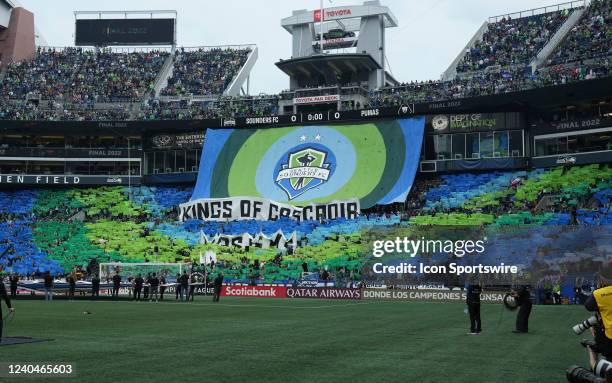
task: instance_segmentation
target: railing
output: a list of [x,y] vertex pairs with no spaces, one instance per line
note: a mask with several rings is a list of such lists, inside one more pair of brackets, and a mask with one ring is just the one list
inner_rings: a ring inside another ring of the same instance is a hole
[[214,50],[227,50],[225,49],[235,50],[254,49],[256,46],[256,44],[241,44],[237,45],[230,45],[208,46],[198,46],[184,47],[178,46],[176,51],[182,51],[189,52],[201,50],[205,51]]
[[134,161],[142,156],[142,148],[123,148],[95,147],[79,149],[77,148],[53,147],[42,147],[16,147],[0,148],[0,159],[4,157],[15,158],[30,158],[34,157],[55,158],[129,158]]
[[279,100],[292,100],[295,96],[295,92],[293,91],[285,90],[279,93]]
[[39,46],[38,48],[45,50],[49,50],[62,51],[67,49],[78,50],[88,52],[108,52],[121,54],[130,53],[139,53],[158,52],[171,53],[173,48],[166,46],[145,46],[123,47],[105,47],[103,48],[89,47],[61,46]]
[[391,87],[385,87],[375,90],[370,93],[374,94],[383,93],[386,91],[394,91],[411,90],[418,87],[437,86],[435,87],[439,86],[449,83],[444,81],[433,81],[429,82],[422,82],[409,84],[405,84],[397,86]]
[[[321,54],[326,55],[347,54],[353,54],[362,53],[357,51],[357,47],[345,47],[343,48],[328,48],[324,49],[322,53],[318,51],[314,51],[313,53],[314,55]],[[318,45],[317,48],[318,50]]]
[[321,87],[311,88],[295,89],[295,97],[302,97],[315,96],[333,94],[339,94],[339,86],[331,86],[327,87]]
[[[119,47],[107,47],[99,48],[87,46],[86,47],[64,46],[39,46],[40,49],[62,51],[66,49],[76,49],[89,52],[105,51],[115,53],[153,52],[157,51],[162,52],[172,53],[173,48],[168,46],[141,46]],[[216,50],[224,50],[228,49],[235,50],[254,49],[257,44],[242,44],[238,45],[230,45],[208,46],[176,47],[177,50],[184,50],[185,52],[189,52],[201,50],[205,51]]]
[[[139,99],[124,99],[120,101],[112,101],[108,102],[102,101],[92,101],[84,103],[74,103],[67,100],[55,99],[40,99],[37,108],[38,110],[49,111],[56,111],[60,112],[64,110],[77,111],[98,111],[124,109],[125,107],[132,108],[136,107],[141,104]],[[27,106],[27,100],[32,100],[32,98],[27,99],[17,98],[8,100],[9,104],[17,106]]]
[[557,64],[555,65],[545,66],[537,69],[541,73],[547,73],[552,70],[557,70],[558,68],[562,68],[566,70],[579,68],[579,67],[587,65],[603,65],[607,61],[612,60],[612,56],[604,53],[600,56],[591,58],[584,60]]
[[532,16],[554,12],[566,9],[572,9],[580,7],[587,6],[588,0],[576,0],[555,5],[536,8],[531,9],[518,12],[511,13],[505,14],[489,17],[489,23],[494,23],[509,17],[514,19]]
[[160,96],[156,99],[160,101],[160,102],[164,102],[168,103],[173,102],[180,102],[184,101],[189,103],[196,102],[207,102],[216,101],[220,96],[220,94],[202,95],[185,94],[187,95],[178,95],[172,96],[166,95]]
[[243,102],[271,101],[277,101],[279,98],[275,95],[259,95],[257,96],[239,96],[241,97],[227,96],[221,97],[214,101],[215,103],[230,102],[234,102],[238,103]]
[[369,90],[361,85],[351,85],[347,86],[329,86],[323,87],[303,88],[292,90],[286,90],[279,93],[277,99],[282,100],[290,100],[296,97],[314,96],[334,94],[347,95],[352,95],[356,94],[366,96],[369,94]]
[[352,86],[348,87],[341,87],[340,90],[340,95],[350,95],[348,96],[356,95],[360,95],[366,97],[370,96],[369,95],[369,90],[361,86]]
[[457,73],[454,80],[469,80],[473,78],[483,74],[496,73],[500,73],[503,71],[508,71],[512,73],[522,70],[526,70],[529,66],[528,64],[511,64],[502,66],[498,64],[489,66],[483,69],[472,71]]

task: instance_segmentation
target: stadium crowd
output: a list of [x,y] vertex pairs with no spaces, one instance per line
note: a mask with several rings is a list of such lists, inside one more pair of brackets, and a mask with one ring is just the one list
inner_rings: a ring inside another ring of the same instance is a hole
[[610,76],[612,65],[610,58],[600,58],[589,63],[577,64],[565,64],[542,68],[531,75],[529,68],[517,67],[502,68],[496,71],[482,71],[472,73],[470,77],[457,78],[450,81],[433,81],[408,83],[395,87],[384,88],[370,93],[370,107],[394,106],[408,103],[431,102],[499,94],[532,89],[540,87],[562,85],[587,80],[606,77]]
[[582,18],[572,29],[568,36],[560,45],[548,60],[548,65],[554,65],[572,62],[578,62],[595,58],[607,57],[612,55],[612,2],[609,0],[592,0]]
[[[126,103],[112,107],[98,107],[93,104],[66,104],[54,102],[27,102],[6,97],[0,99],[0,119],[13,120],[78,121],[137,120],[194,120],[220,118],[253,117],[278,114],[278,95],[266,96],[220,97],[213,101],[191,101],[186,100],[166,101],[151,98],[146,104]],[[585,63],[575,63],[555,65],[541,69],[534,74],[530,74],[523,68],[507,68],[497,71],[477,72],[468,78],[459,78],[449,81],[430,81],[405,83],[398,86],[371,91],[369,95],[367,107],[395,106],[408,103],[432,102],[506,93],[546,86],[554,86],[610,76],[611,63],[609,58],[605,57]]]
[[499,21],[489,24],[487,31],[483,35],[482,40],[478,41],[471,47],[457,67],[457,72],[463,72],[478,71],[494,65],[506,66],[513,65],[519,65],[526,66],[549,40],[569,16],[570,10],[565,9],[553,12],[515,19],[508,16]]
[[144,106],[139,111],[136,119],[141,120],[157,120],[161,119],[178,120],[192,120],[222,118],[247,117],[254,117],[274,115],[278,113],[278,96],[260,95],[262,96],[242,97],[234,97],[228,96],[220,97],[214,101],[201,102],[184,100],[172,101],[161,101],[156,99],[152,99]]
[[78,105],[95,103],[120,102],[138,100],[150,91],[154,81],[169,53],[161,51],[119,53],[106,49],[95,51],[78,48],[39,48],[33,59],[9,64],[0,87],[0,95],[13,99],[37,99],[67,102]]
[[[33,59],[10,64],[0,84],[0,119],[21,120],[175,120],[246,117],[273,115],[279,112],[279,99],[283,96],[271,95],[228,97],[221,95],[245,63],[251,48],[220,48],[178,49],[173,55],[172,73],[157,99],[154,93],[155,80],[170,53],[159,51],[121,53],[108,50],[93,51],[76,48],[55,49],[40,48]],[[612,40],[611,0],[593,0],[577,23],[543,66],[533,72],[529,63],[573,12],[567,9],[519,18],[505,17],[489,25],[481,40],[474,44],[458,64],[456,77],[448,81],[410,82],[393,87],[370,91],[365,104],[343,102],[344,108],[394,106],[406,103],[430,102],[499,94],[565,84],[610,76]],[[191,96],[208,96],[208,100],[194,100]]]
[[250,48],[242,49],[208,49],[186,50],[182,48],[175,58],[172,76],[168,80],[168,86],[162,90],[161,94],[173,96],[190,94],[199,95],[219,95],[228,86],[245,63],[250,52]]
[[[366,259],[361,255],[362,231],[373,226],[392,227],[411,225],[449,225],[460,224],[485,225],[495,228],[506,225],[567,226],[612,224],[610,205],[612,198],[611,167],[604,164],[509,172],[461,173],[433,177],[429,176],[417,177],[405,204],[384,206],[371,209],[355,220],[308,221],[298,222],[289,220],[269,221],[206,222],[195,220],[177,222],[176,206],[190,197],[192,188],[160,187],[104,187],[61,190],[20,190],[0,193],[0,267],[5,266],[22,275],[48,271],[54,274],[81,267],[87,278],[95,268],[88,264],[94,259],[98,262],[175,262],[187,259],[197,262],[201,254],[211,251],[216,254],[216,268],[206,270],[213,275],[219,270],[230,280],[246,282],[250,281],[299,280],[305,272],[337,274],[341,272],[351,276],[350,281],[358,280],[358,273]],[[264,233],[270,237],[280,230],[284,233],[299,232],[299,245],[282,248],[232,247],[202,242],[203,235],[211,238],[217,234],[235,235]]]

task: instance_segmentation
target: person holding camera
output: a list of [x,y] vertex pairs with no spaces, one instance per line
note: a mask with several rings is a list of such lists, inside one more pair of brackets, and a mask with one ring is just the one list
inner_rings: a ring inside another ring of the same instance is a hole
[[570,367],[566,373],[567,380],[572,383],[577,382],[608,382],[612,383],[612,362],[610,358],[612,355],[612,262],[603,267],[597,275],[597,288],[592,295],[587,298],[584,304],[587,310],[597,314],[576,325],[572,329],[578,335],[583,333],[586,329],[590,329],[595,341],[583,339],[581,343],[587,350],[589,357],[589,364],[590,370],[575,365]]
[[599,321],[601,325],[594,326],[594,334],[595,342],[600,353],[607,359],[611,359],[612,355],[612,264],[607,264],[598,274],[598,288],[593,293],[585,302],[585,308],[589,311],[598,313]]

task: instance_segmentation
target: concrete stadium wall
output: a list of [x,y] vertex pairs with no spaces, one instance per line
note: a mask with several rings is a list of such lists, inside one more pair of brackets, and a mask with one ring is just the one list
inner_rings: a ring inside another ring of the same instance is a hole
[[1,65],[6,66],[9,62],[20,61],[32,57],[35,53],[36,49],[35,42],[35,35],[34,14],[21,7],[12,9],[8,28],[0,32],[0,55]]

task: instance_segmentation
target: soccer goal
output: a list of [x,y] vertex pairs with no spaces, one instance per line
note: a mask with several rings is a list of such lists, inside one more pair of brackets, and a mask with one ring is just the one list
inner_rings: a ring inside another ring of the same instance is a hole
[[122,278],[136,277],[139,273],[144,279],[150,273],[156,273],[158,277],[162,276],[166,277],[166,279],[175,277],[178,274],[183,274],[183,272],[189,272],[192,263],[128,263],[117,262],[113,263],[102,263],[99,265],[100,271],[99,275],[101,280],[110,279],[116,274],[120,274]]

